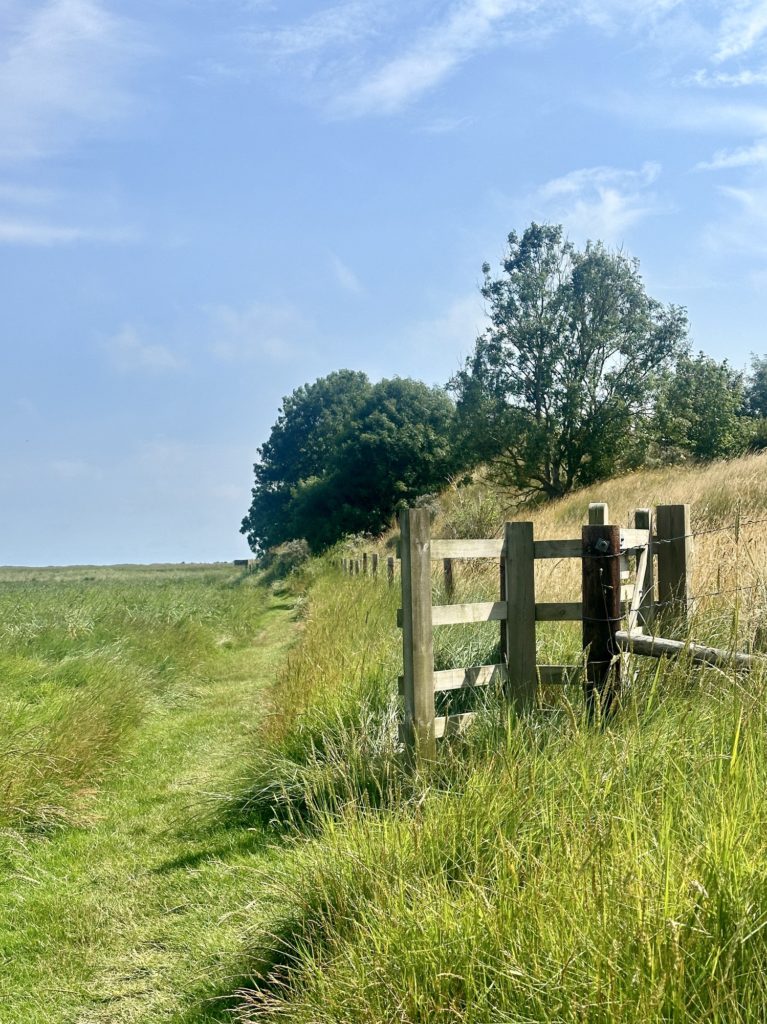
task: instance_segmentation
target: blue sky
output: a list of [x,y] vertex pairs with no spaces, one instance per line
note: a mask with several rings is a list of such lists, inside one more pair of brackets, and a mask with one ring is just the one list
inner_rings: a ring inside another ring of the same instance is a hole
[[478,290],[483,260],[498,263],[508,232],[534,219],[562,222],[575,242],[598,237],[639,257],[650,294],[688,306],[694,346],[744,367],[751,352],[766,353],[763,301],[767,269],[767,0],[696,2],[668,0],[291,0],[0,0],[0,280],[2,284],[2,376],[6,396],[0,411],[0,563],[46,564],[230,559],[246,552],[237,528],[249,502],[252,461],[276,416],[282,395],[339,366],[443,383],[471,349],[484,316]]

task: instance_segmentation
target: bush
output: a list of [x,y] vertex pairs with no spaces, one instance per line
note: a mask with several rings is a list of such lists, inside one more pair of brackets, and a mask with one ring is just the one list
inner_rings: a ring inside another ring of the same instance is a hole
[[310,558],[310,550],[307,541],[303,539],[295,539],[271,549],[261,558],[261,565],[268,580],[275,580],[284,579],[304,564]]

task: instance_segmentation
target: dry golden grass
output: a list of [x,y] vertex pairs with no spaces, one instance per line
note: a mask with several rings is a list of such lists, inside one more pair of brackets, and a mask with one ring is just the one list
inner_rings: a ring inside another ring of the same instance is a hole
[[[579,491],[559,501],[527,510],[514,508],[512,498],[493,486],[482,474],[468,487],[451,486],[441,497],[432,535],[436,537],[462,537],[499,536],[505,519],[532,519],[537,539],[577,537],[587,518],[588,503],[601,500],[608,504],[611,523],[632,525],[635,508],[678,503],[690,503],[694,537],[693,592],[697,597],[696,618],[699,635],[723,640],[726,636],[748,645],[767,623],[767,453],[705,465],[677,465],[635,472]],[[537,593],[540,600],[575,600],[579,596],[581,567],[577,560],[539,562],[536,567]],[[457,599],[471,600],[481,594],[492,595],[497,588],[497,570],[486,563],[456,563]],[[440,597],[439,567],[435,565],[435,596]],[[391,549],[379,547],[382,557]]]

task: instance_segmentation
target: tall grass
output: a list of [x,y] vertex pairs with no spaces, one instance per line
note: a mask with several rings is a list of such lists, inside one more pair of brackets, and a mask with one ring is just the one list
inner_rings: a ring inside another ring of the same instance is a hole
[[37,830],[79,819],[87,810],[89,790],[116,759],[122,746],[147,709],[182,699],[184,688],[200,680],[208,656],[219,646],[242,642],[264,601],[261,591],[229,570],[167,570],[146,576],[143,570],[0,570],[0,672],[4,709],[0,730],[0,826]]
[[461,787],[423,790],[420,798],[382,815],[351,813],[326,821],[322,841],[299,847],[293,860],[277,865],[276,896],[290,908],[278,926],[286,941],[282,967],[246,996],[242,1020],[325,1022],[564,1022],[762,1022],[767,1012],[767,873],[763,853],[767,833],[761,799],[767,779],[767,718],[762,680],[748,692],[708,673],[692,695],[685,668],[657,677],[648,672],[617,726],[606,733],[585,728],[579,715],[561,713],[543,723],[529,720],[498,734],[494,754],[476,757]]
[[[394,626],[398,589],[316,565],[303,640],[281,674],[271,711],[235,806],[298,825],[311,821],[313,839],[298,842],[265,882],[284,911],[264,939],[254,935],[254,983],[243,996],[242,1019],[321,1024],[491,1022],[767,1022],[767,869],[762,858],[767,834],[761,796],[767,782],[767,707],[764,676],[742,678],[685,662],[644,662],[607,730],[588,728],[579,692],[543,691],[539,712],[525,720],[507,720],[505,708],[490,697],[477,726],[459,743],[441,746],[437,767],[407,778],[399,773],[394,726],[401,639]],[[694,590],[722,592],[699,600],[691,628],[699,640],[753,645],[766,619],[767,524],[738,528],[739,522],[767,517],[767,461],[764,456],[704,469],[661,470],[633,475],[529,513],[539,537],[577,536],[590,500],[608,500],[613,521],[627,523],[633,507],[690,500],[697,538]],[[502,497],[481,484],[445,495],[434,526],[435,537],[497,534],[505,517]],[[498,656],[496,625],[438,630],[434,653],[439,668],[492,661]],[[573,664],[581,652],[578,626],[550,624],[539,628],[539,660]],[[538,566],[537,589],[542,600],[578,598],[579,564],[563,561]],[[458,570],[456,601],[497,595],[497,566],[474,566]],[[433,598],[445,600],[436,566]]]

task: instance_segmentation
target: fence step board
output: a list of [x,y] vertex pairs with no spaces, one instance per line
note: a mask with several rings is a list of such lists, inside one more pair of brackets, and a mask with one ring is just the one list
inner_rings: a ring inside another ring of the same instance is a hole
[[578,558],[582,557],[582,543],[580,539],[574,540],[564,539],[566,540],[543,540],[534,542],[534,555],[535,559],[545,559]]
[[434,722],[435,730],[435,737],[439,739],[454,735],[458,735],[466,730],[476,717],[476,713],[472,712],[447,716],[436,717]]
[[435,691],[445,691],[463,688],[489,685],[493,683],[505,683],[508,678],[507,667],[503,664],[486,665],[444,670],[435,672]]
[[552,603],[535,603],[535,615],[536,621],[580,621],[583,615],[582,606],[582,602],[556,602]]
[[566,685],[579,684],[583,682],[584,674],[584,669],[582,665],[538,665],[538,671],[539,679],[542,684],[559,684]]
[[503,546],[503,538],[495,539],[450,539],[446,540],[432,539],[431,544],[431,560],[438,560],[446,558],[461,559],[486,558],[500,558]]

